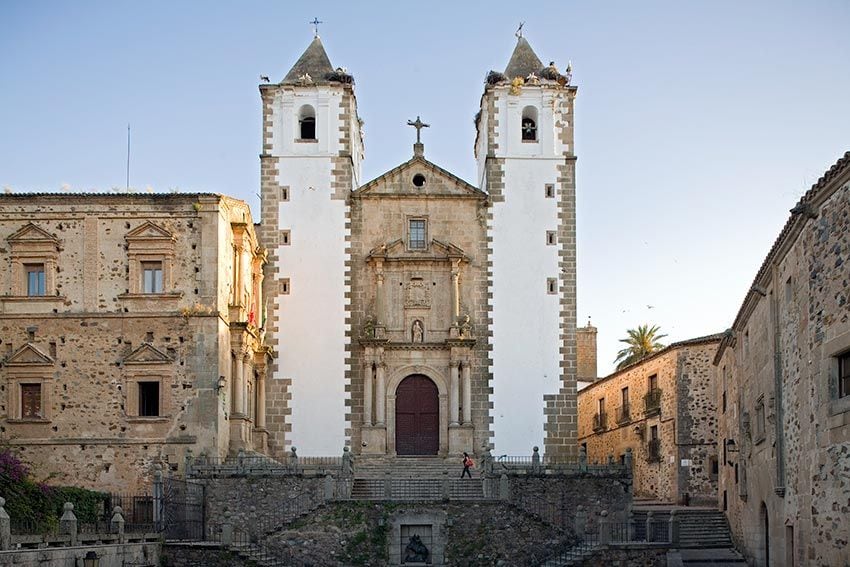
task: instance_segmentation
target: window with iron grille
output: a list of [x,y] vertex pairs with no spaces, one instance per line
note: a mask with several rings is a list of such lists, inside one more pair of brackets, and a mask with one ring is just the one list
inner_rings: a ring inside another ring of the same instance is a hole
[[849,351],[838,357],[839,364],[838,365],[839,369],[838,380],[838,398],[850,396],[850,351]]
[[34,384],[20,384],[21,400],[21,417],[24,419],[39,419],[43,417],[41,383]]
[[426,241],[427,225],[426,220],[422,219],[409,219],[408,242],[409,249],[420,250],[426,249],[427,245]]

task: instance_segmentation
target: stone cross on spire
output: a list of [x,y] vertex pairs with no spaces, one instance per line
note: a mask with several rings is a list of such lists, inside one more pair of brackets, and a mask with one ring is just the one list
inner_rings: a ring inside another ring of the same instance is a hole
[[415,121],[408,120],[407,124],[416,128],[417,134],[416,142],[414,145],[414,155],[420,157],[424,155],[424,146],[421,142],[421,129],[424,128],[430,127],[430,125],[422,122],[419,115]]
[[316,16],[313,21],[308,22],[308,23],[313,25],[314,27],[314,37],[318,37],[319,36],[318,31],[318,25],[323,23],[325,22],[320,21]]

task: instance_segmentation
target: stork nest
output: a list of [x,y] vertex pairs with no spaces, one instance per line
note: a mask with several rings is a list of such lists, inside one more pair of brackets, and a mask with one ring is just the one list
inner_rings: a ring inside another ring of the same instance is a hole
[[548,66],[539,71],[538,76],[545,79],[550,80],[557,81],[562,76],[554,66]]
[[490,85],[494,85],[508,80],[504,74],[494,70],[491,70],[487,75],[485,80],[486,84]]
[[329,81],[341,83],[346,84],[354,84],[354,77],[351,75],[339,69],[335,70],[335,71],[327,73],[324,78]]

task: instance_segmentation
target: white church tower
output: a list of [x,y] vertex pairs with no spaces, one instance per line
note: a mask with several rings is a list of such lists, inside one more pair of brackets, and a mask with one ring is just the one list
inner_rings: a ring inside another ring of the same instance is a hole
[[521,34],[504,73],[489,73],[477,121],[476,155],[480,186],[490,195],[492,206],[489,220],[491,312],[490,324],[492,408],[494,443],[497,453],[528,454],[532,443],[538,444],[546,438],[545,449],[548,454],[573,454],[576,441],[576,338],[576,283],[574,106],[576,88],[570,85],[570,68],[562,75],[552,63],[544,65]]
[[345,444],[351,419],[349,404],[349,293],[350,285],[348,196],[359,183],[363,144],[352,79],[343,68],[333,68],[318,35],[279,84],[260,84],[263,107],[263,147],[261,157],[262,238],[271,255],[265,281],[267,302],[264,327],[275,353],[275,365],[268,386],[267,419],[271,450],[278,455],[293,446],[306,455],[338,455]]

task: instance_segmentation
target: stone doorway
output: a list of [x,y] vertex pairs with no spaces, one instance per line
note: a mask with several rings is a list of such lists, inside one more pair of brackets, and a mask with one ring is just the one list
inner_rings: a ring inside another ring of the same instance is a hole
[[425,375],[415,374],[406,377],[399,385],[396,391],[396,410],[395,415],[396,437],[396,454],[401,455],[437,455],[439,448],[439,395],[437,385]]

